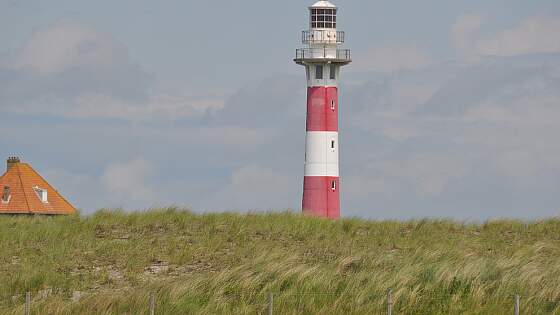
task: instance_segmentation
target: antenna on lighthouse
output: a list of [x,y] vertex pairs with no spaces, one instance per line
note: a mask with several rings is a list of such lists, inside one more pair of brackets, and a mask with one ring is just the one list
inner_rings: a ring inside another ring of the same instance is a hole
[[319,1],[309,7],[309,29],[302,32],[302,43],[307,47],[296,50],[296,57],[294,61],[298,64],[306,67],[308,92],[307,101],[306,142],[302,212],[318,216],[336,219],[340,217],[340,193],[338,129],[338,82],[341,67],[351,62],[350,50],[340,48],[345,39],[345,32],[337,30],[337,18],[338,8],[329,1]]

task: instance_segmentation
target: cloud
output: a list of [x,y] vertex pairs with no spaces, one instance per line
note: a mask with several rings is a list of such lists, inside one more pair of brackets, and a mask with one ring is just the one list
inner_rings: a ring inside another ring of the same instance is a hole
[[20,70],[28,70],[43,75],[53,74],[62,72],[70,68],[83,66],[101,68],[112,68],[121,64],[130,64],[127,48],[108,34],[101,33],[92,28],[70,21],[61,21],[47,28],[35,32],[25,43],[21,51],[14,61],[13,68]]
[[157,194],[156,193],[150,179],[154,171],[154,167],[147,161],[143,159],[135,159],[128,161],[109,165],[100,178],[101,183],[108,194],[114,202],[121,202],[127,204],[131,202],[137,203],[138,202],[153,203]]
[[462,57],[465,57],[465,54],[470,53],[471,46],[473,41],[478,34],[480,30],[483,23],[483,17],[479,15],[466,15],[460,17],[452,27],[452,39],[456,49]]
[[558,72],[560,68],[560,54],[543,53],[538,54],[498,57],[460,64],[438,64],[419,69],[397,73],[371,73],[358,84],[355,77],[349,78],[355,83],[343,87],[346,108],[342,109],[341,156],[342,188],[345,212],[350,215],[366,215],[375,217],[450,216],[465,218],[481,218],[501,216],[528,217],[554,215],[555,203],[551,188],[558,184],[560,173],[560,152],[553,135],[560,133],[560,98]]
[[353,68],[365,71],[392,72],[415,69],[429,65],[433,62],[432,58],[423,50],[417,46],[413,45],[393,45],[389,46],[377,47],[370,49],[364,53],[355,55],[354,60]]
[[452,27],[452,38],[456,48],[460,55],[473,57],[474,56],[511,56],[536,53],[547,53],[560,52],[560,39],[557,35],[560,31],[560,17],[552,16],[534,16],[525,18],[520,24],[510,29],[492,34],[484,34],[482,28],[484,20],[481,16],[473,15],[461,17]]
[[88,170],[72,170],[68,168],[51,168],[41,171],[39,162],[35,167],[39,167],[38,171],[67,199],[86,214],[101,208],[114,207],[122,207],[126,209],[143,209],[166,201],[167,195],[162,194],[156,187],[153,182],[157,170],[151,162],[141,158],[120,162],[112,162],[103,167],[104,169],[99,173]]
[[[442,198],[457,181],[468,175],[470,161],[460,155],[448,152],[410,150],[408,156],[400,156],[390,153],[391,158],[378,158],[363,162],[359,167],[350,168],[343,176],[341,188],[345,196],[347,213],[351,215],[383,217],[399,216],[399,212],[420,215],[420,205]],[[408,204],[410,209],[402,209]],[[435,207],[430,211],[438,211]]]
[[[555,136],[560,133],[560,93],[556,87],[559,81],[560,54],[540,54],[528,56],[504,57],[465,64],[437,64],[414,70],[388,73],[375,72],[347,73],[341,88],[341,180],[343,215],[376,218],[407,218],[423,216],[441,216],[478,219],[500,216],[536,217],[553,215],[557,207],[556,188],[560,183],[560,152]],[[128,209],[141,209],[156,204],[190,205],[196,210],[262,210],[300,208],[305,125],[305,81],[291,76],[278,76],[247,84],[224,102],[224,107],[201,118],[169,124],[164,122],[151,124],[90,122],[33,124],[8,137],[0,137],[0,145],[9,148],[19,147],[30,156],[44,156],[51,169],[67,169],[70,174],[46,175],[78,207],[93,209],[109,206],[122,206]],[[21,126],[21,118],[0,124],[0,133],[5,134]],[[64,139],[64,143],[36,144],[36,133],[52,139]]]
[[509,56],[523,54],[551,52],[560,52],[560,39],[557,35],[560,31],[560,17],[540,16],[536,16],[527,18],[518,26],[510,30],[507,30],[491,36],[479,39],[475,44],[475,49],[479,54],[486,55],[490,55]]
[[[477,63],[436,65],[414,70],[391,73],[347,73],[344,82],[352,82],[341,87],[341,184],[344,214],[378,218],[396,217],[403,218],[438,215],[465,218],[480,218],[515,215],[523,217],[550,215],[555,201],[550,187],[556,187],[560,176],[560,151],[553,136],[560,133],[559,111],[560,94],[555,87],[559,81],[560,56],[548,55],[504,57]],[[305,93],[290,94],[299,83],[290,76],[255,82],[241,89],[225,102],[224,108],[197,122],[172,126],[111,127],[105,134],[120,134],[119,138],[105,140],[96,145],[126,156],[150,147],[142,156],[149,164],[158,166],[157,176],[146,175],[159,189],[151,195],[158,201],[190,205],[197,209],[230,210],[298,208],[300,203],[304,141]],[[103,200],[130,208],[145,206],[149,201],[132,203],[132,199],[109,195]],[[93,138],[95,131],[94,127],[88,134],[81,134],[79,138]],[[532,203],[537,210],[529,214],[526,207]],[[136,145],[126,145],[132,136]],[[110,193],[103,185],[102,194]]]
[[65,20],[46,27],[33,33],[22,46],[0,69],[0,111],[24,114],[45,114],[58,117],[73,118],[119,119],[136,121],[157,119],[162,120],[178,120],[204,116],[207,112],[218,110],[223,107],[223,94],[193,91],[184,85],[179,92],[170,93],[167,88],[157,85],[156,78],[132,60],[125,45],[109,34],[99,32],[93,28],[79,23]]
[[259,166],[245,166],[236,170],[232,173],[226,186],[214,193],[208,203],[213,209],[232,210],[232,209],[245,211],[246,210],[281,210],[298,203],[300,186],[295,179],[299,177],[289,175],[281,170]]
[[[209,99],[198,99],[194,97],[174,95],[154,95],[149,97],[145,102],[137,103],[104,95],[87,95],[79,96],[73,99],[70,104],[65,102],[49,107],[47,113],[54,114],[69,118],[116,118],[126,120],[140,121],[149,120],[162,120],[167,121],[204,116],[208,111],[220,110],[223,106],[223,101],[221,98]],[[33,112],[33,110],[20,108],[17,112]]]

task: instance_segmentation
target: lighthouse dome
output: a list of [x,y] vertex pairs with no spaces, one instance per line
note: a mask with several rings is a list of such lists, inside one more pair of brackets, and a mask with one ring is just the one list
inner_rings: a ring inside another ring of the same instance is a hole
[[310,7],[312,8],[336,8],[336,6],[330,2],[328,1],[319,1],[317,2]]

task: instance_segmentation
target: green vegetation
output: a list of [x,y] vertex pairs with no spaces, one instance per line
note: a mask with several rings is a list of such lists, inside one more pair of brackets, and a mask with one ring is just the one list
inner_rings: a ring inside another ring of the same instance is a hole
[[268,292],[274,292],[275,314],[382,314],[385,309],[386,292],[391,287],[395,301],[394,314],[512,314],[515,293],[521,294],[521,312],[527,314],[560,314],[560,220],[525,222],[508,220],[490,221],[483,224],[464,224],[446,220],[388,221],[379,222],[354,219],[332,221],[310,218],[287,212],[272,214],[214,214],[198,215],[175,209],[128,214],[121,212],[101,211],[92,216],[50,217],[0,216],[0,314],[23,314],[23,293],[31,290],[33,298],[33,314],[148,314],[148,293],[155,292],[157,299],[157,314],[265,314]]

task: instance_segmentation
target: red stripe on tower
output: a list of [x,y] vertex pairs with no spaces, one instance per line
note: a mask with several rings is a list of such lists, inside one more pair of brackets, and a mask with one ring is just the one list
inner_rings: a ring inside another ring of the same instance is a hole
[[304,176],[304,182],[303,199],[302,206],[304,212],[312,215],[336,219],[340,216],[339,178],[340,177],[316,176]]
[[351,62],[349,50],[339,49],[339,45],[344,42],[344,32],[336,30],[337,7],[327,1],[319,1],[309,8],[310,12],[310,27],[308,31],[303,31],[303,43],[308,45],[308,48],[297,49],[295,62],[306,67],[308,89],[307,100],[306,141],[305,166],[302,208],[304,212],[317,216],[336,219],[340,217],[340,190],[338,140],[338,80],[341,67]]
[[338,93],[336,87],[308,87],[307,106],[307,131],[338,131]]

